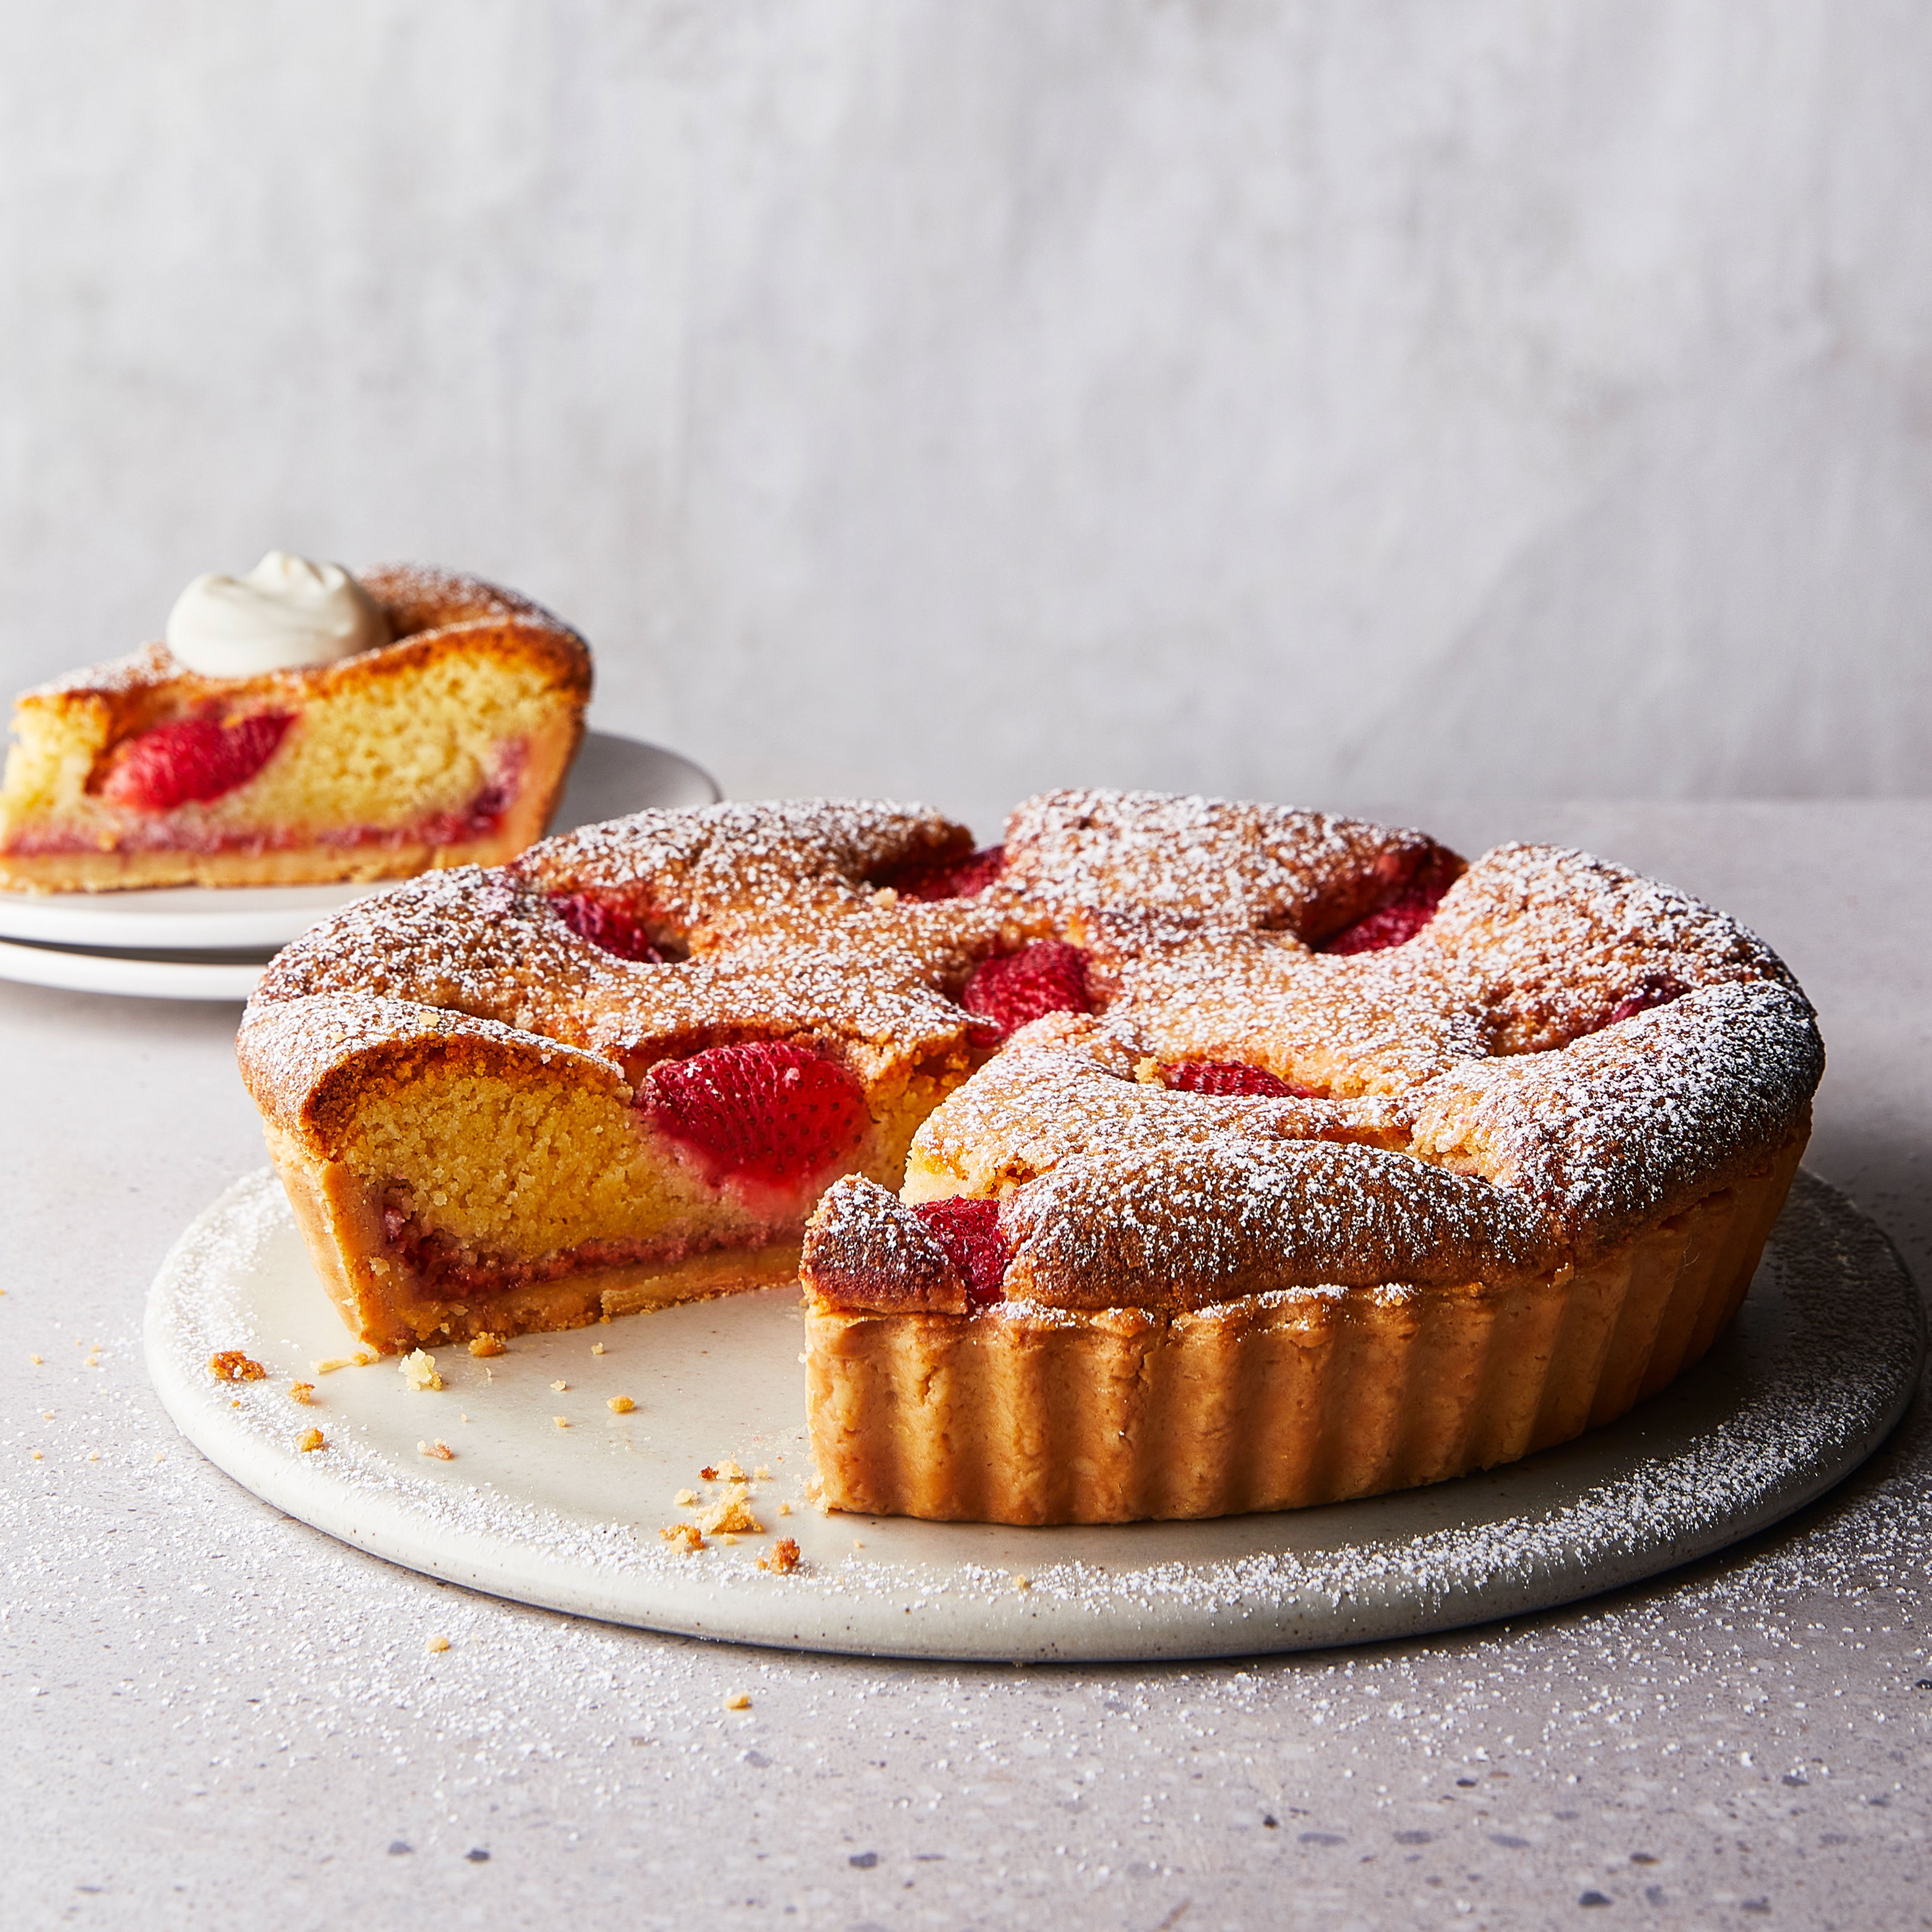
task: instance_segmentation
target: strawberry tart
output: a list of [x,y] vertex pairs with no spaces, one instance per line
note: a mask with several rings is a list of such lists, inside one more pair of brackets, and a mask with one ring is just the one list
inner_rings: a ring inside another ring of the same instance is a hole
[[198,578],[176,602],[164,642],[21,694],[0,802],[0,886],[37,892],[98,891],[152,886],[274,884],[399,878],[435,866],[502,862],[542,836],[580,740],[592,676],[588,649],[577,633],[518,595],[448,571],[390,566],[361,574],[274,552],[246,577]]
[[1036,797],[1012,814],[1003,847],[975,853],[966,830],[916,808],[814,802],[647,813],[543,842],[507,866],[440,873],[355,905],[279,956],[244,1022],[239,1058],[316,1265],[358,1336],[385,1350],[575,1324],[689,1297],[790,1279],[803,1262],[811,1436],[827,1502],[848,1510],[1031,1523],[1196,1516],[1301,1505],[1432,1480],[1514,1459],[1618,1415],[1701,1356],[1736,1312],[1802,1151],[1822,1058],[1810,1006],[1774,955],[1735,922],[1684,896],[1577,851],[1510,844],[1468,864],[1422,835],[1308,812],[1156,794],[1078,792]]

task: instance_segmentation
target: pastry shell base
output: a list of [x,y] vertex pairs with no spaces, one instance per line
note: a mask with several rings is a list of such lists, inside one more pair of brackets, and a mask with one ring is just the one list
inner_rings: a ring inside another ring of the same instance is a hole
[[849,1312],[814,1304],[807,1316],[809,1431],[826,1504],[850,1513],[1031,1525],[1198,1518],[1316,1505],[1443,1480],[1517,1460],[1616,1419],[1702,1358],[1738,1312],[1804,1151],[1802,1135],[1741,1180],[1657,1221],[1587,1266],[1520,1279],[1444,1288],[1279,1289],[1178,1315],[1127,1308],[1082,1312],[1004,1303],[968,1315]]

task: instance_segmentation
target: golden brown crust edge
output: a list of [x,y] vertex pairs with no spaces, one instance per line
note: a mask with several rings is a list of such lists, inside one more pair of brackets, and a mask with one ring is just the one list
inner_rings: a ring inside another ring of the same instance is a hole
[[1444,1480],[1516,1460],[1616,1418],[1702,1357],[1737,1312],[1796,1170],[1807,1138],[1803,1131],[1755,1171],[1580,1268],[1450,1289],[1354,1289],[1331,1296],[1285,1290],[1172,1316],[1000,1304],[974,1315],[850,1313],[816,1302],[807,1310],[808,1405],[812,1447],[829,1505],[854,1513],[1030,1525],[1202,1517],[1315,1505]]

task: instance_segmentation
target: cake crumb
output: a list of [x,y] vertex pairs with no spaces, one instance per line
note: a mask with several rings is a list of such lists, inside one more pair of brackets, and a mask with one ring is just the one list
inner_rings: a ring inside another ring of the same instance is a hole
[[1160,1086],[1166,1084],[1160,1061],[1151,1057],[1144,1057],[1136,1062],[1134,1070],[1134,1079],[1139,1084]]
[[554,1392],[567,1392],[568,1387],[568,1382],[562,1379],[553,1381],[550,1386]]
[[662,1539],[679,1547],[683,1553],[693,1553],[705,1547],[704,1538],[696,1525],[687,1522],[673,1525],[662,1528],[660,1532]]
[[872,896],[875,904],[883,909],[890,910],[897,906],[898,896],[896,888],[890,886],[883,886],[874,889]]
[[258,1381],[266,1378],[268,1372],[260,1363],[252,1359],[240,1349],[219,1352],[211,1357],[208,1365],[211,1372],[217,1378],[233,1382]]
[[700,1468],[699,1474],[700,1480],[709,1482],[717,1480],[718,1472],[714,1467],[706,1466]]
[[506,1344],[501,1338],[490,1334],[482,1334],[472,1339],[468,1344],[468,1352],[473,1357],[481,1358],[499,1356],[507,1352]]
[[38,1354],[32,1354],[28,1359],[32,1365],[40,1365],[44,1363],[42,1356]]
[[735,1546],[740,1541],[738,1534],[728,1532],[719,1533],[719,1540],[727,1545]]
[[90,1451],[86,1459],[91,1462],[98,1462],[101,1460],[98,1451]]
[[860,1550],[866,1547],[862,1540],[855,1538],[851,1546],[855,1550]]
[[591,1353],[596,1356],[602,1356],[606,1353],[605,1344],[601,1342],[594,1342],[591,1346]]
[[680,1490],[674,1499],[675,1504],[679,1507],[692,1507],[700,1500],[696,1492],[688,1487]]
[[746,1480],[746,1473],[734,1459],[728,1459],[717,1470],[718,1478],[736,1484]]
[[37,1449],[32,1452],[31,1459],[38,1461],[44,1460],[43,1452]]
[[625,1395],[617,1395],[608,1399],[607,1407],[614,1413],[620,1414],[633,1412],[637,1406],[632,1399]]
[[312,1403],[315,1386],[311,1382],[291,1381],[287,1393],[290,1399],[299,1405],[308,1406]]
[[792,1513],[790,1502],[782,1501],[778,1506],[778,1514],[782,1516],[788,1516]]
[[569,1426],[568,1417],[560,1414],[556,1414],[552,1417],[554,1426],[560,1430],[567,1429]]
[[754,1480],[762,1481],[771,1480],[771,1471],[768,1466],[761,1464],[754,1467],[752,1473]]
[[437,1371],[434,1356],[418,1348],[404,1358],[400,1365],[402,1372],[411,1389],[418,1392],[442,1390],[445,1386],[443,1379]]
[[763,1526],[751,1514],[748,1504],[748,1492],[743,1484],[736,1484],[698,1520],[698,1526],[706,1533],[740,1532],[763,1534]]
[[435,1460],[454,1460],[454,1452],[440,1438],[430,1442],[418,1441],[418,1454]]
[[328,1446],[321,1429],[313,1427],[304,1432],[297,1440],[296,1447],[301,1453],[309,1453],[324,1449]]
[[751,1708],[752,1700],[747,1694],[737,1691],[725,1700],[724,1708],[734,1712],[746,1710]]
[[794,1538],[786,1538],[779,1540],[769,1555],[758,1559],[758,1567],[776,1574],[790,1574],[800,1568],[801,1558],[799,1545]]
[[318,1374],[328,1374],[349,1366],[366,1365],[370,1358],[359,1352],[355,1355],[330,1358],[316,1361],[313,1365],[313,1371]]
[[1022,1592],[1029,1591],[1032,1586],[1030,1577],[1022,1574],[1015,1574],[1011,1580],[1016,1588]]
[[428,1652],[439,1654],[446,1652],[451,1648],[450,1641],[446,1636],[438,1634],[430,1635],[426,1640],[425,1648]]

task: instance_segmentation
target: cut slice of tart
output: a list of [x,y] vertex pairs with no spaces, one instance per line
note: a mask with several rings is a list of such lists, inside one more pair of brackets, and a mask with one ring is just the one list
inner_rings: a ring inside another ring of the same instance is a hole
[[28,692],[17,699],[0,808],[0,887],[31,892],[102,891],[137,886],[294,884],[404,877],[429,868],[503,860],[542,836],[580,740],[591,682],[590,655],[581,637],[525,598],[454,572],[401,566],[370,570],[360,580],[388,640],[328,662],[292,664],[239,676],[192,670],[164,643]]

